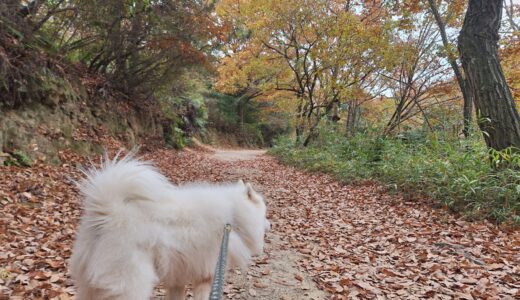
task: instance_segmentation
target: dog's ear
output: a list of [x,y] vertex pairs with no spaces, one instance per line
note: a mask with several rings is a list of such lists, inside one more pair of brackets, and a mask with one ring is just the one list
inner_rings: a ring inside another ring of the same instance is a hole
[[249,182],[245,184],[247,196],[249,200],[255,203],[258,203],[259,201],[258,196]]
[[244,182],[241,178],[238,182],[239,185],[244,185]]

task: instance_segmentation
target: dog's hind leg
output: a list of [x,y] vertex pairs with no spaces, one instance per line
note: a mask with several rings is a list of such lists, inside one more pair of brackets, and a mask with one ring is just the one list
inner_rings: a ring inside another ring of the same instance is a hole
[[164,300],[184,300],[185,298],[185,287],[183,286],[179,286],[175,287],[169,287],[167,288],[167,292],[165,297]]
[[132,261],[119,266],[123,272],[119,272],[119,284],[124,287],[121,294],[113,298],[119,300],[139,300],[148,299],[152,296],[154,287],[158,280],[153,263],[147,253],[139,252],[141,253],[133,253]]
[[105,261],[98,262],[94,270],[98,271],[88,284],[90,289],[89,297],[93,300],[139,300],[150,299],[153,293],[154,286],[158,281],[158,277],[155,271],[153,260],[147,252],[140,249],[129,251],[118,251],[119,257],[111,256],[104,257]]
[[193,289],[194,300],[205,300],[209,299],[210,294],[211,290],[211,279],[209,279],[195,285]]
[[89,287],[85,285],[86,286],[81,286],[80,284],[79,289],[79,290],[76,296],[76,299],[79,300],[95,300],[97,296],[96,290]]
[[155,283],[149,276],[134,276],[130,285],[126,282],[108,282],[107,280],[106,288],[94,288],[86,287],[80,288],[76,300],[83,300],[139,300],[148,299],[152,296]]

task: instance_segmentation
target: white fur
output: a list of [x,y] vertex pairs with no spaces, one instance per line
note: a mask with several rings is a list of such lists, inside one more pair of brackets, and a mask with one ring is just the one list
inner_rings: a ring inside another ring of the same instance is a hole
[[173,185],[149,164],[128,157],[121,160],[106,160],[101,168],[86,172],[87,177],[81,185],[81,191],[84,197],[84,210],[71,260],[71,273],[79,290],[78,299],[83,300],[123,299],[128,300],[138,300],[149,299],[156,283],[163,282],[168,291],[167,299],[184,299],[184,286],[189,283],[193,284],[195,299],[208,299],[210,286],[213,276],[225,224],[229,223],[233,226],[230,236],[228,260],[231,266],[246,267],[251,256],[263,252],[264,235],[269,226],[266,216],[266,207],[261,196],[252,189],[250,185],[242,182],[224,185],[196,184],[177,187]]

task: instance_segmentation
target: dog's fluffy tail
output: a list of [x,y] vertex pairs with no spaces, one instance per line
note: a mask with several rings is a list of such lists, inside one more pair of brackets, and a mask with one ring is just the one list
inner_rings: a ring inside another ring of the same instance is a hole
[[101,225],[111,219],[117,218],[118,215],[127,215],[131,210],[135,210],[135,202],[140,201],[156,201],[165,195],[165,191],[170,187],[168,180],[162,175],[152,166],[148,163],[135,159],[131,154],[121,159],[117,157],[111,160],[106,157],[99,169],[94,168],[84,172],[86,177],[80,184],[80,190],[83,197],[85,213],[89,215],[89,220],[94,223],[93,225]]

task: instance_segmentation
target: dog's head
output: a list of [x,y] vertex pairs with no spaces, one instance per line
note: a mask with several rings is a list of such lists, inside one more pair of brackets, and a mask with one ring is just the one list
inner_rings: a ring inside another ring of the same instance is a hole
[[239,219],[241,224],[236,224],[239,226],[239,230],[248,231],[243,233],[249,237],[244,240],[252,252],[252,254],[261,254],[263,251],[265,232],[269,230],[271,225],[266,216],[266,205],[263,196],[254,190],[250,183],[244,183],[241,179],[238,183],[242,190],[244,196],[244,215]]

